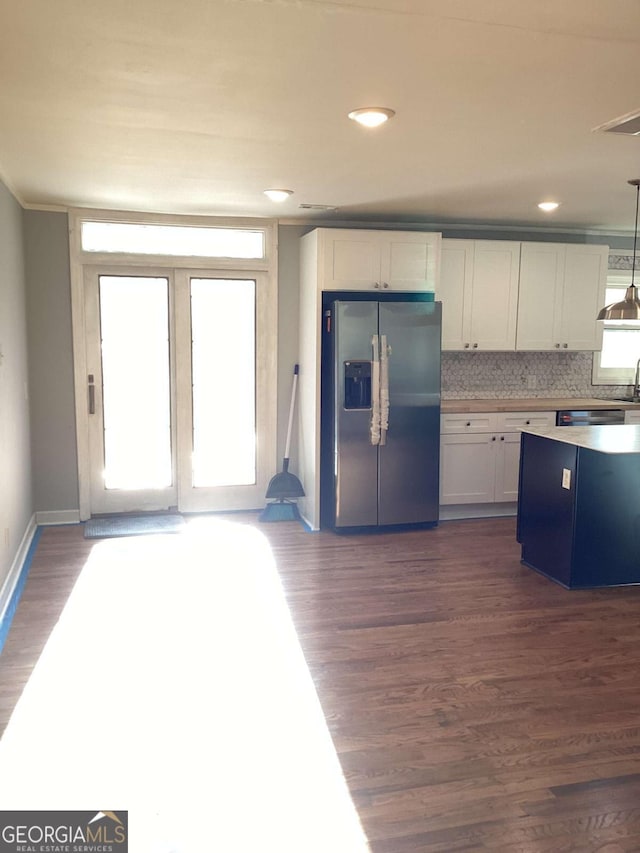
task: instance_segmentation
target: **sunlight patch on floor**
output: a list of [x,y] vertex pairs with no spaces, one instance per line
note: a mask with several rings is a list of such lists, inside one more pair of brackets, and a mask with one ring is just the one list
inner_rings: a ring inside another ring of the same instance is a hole
[[249,853],[271,849],[283,853],[364,853],[370,849],[351,800],[286,604],[267,538],[252,526],[205,518],[192,521],[184,534],[108,540],[95,545],[0,742],[0,801],[4,809],[129,809],[130,849],[139,853]]

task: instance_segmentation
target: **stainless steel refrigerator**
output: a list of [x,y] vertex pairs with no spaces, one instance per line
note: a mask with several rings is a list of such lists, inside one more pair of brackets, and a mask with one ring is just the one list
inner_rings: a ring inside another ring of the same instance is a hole
[[375,298],[369,292],[323,293],[322,387],[321,408],[321,526],[341,531],[410,525],[436,525],[439,517],[440,375],[441,332],[441,304],[433,301],[433,294],[382,294]]

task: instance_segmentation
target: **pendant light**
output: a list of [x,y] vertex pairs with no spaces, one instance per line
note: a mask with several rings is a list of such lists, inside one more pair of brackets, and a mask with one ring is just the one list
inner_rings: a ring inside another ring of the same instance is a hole
[[640,321],[640,302],[638,298],[638,290],[634,283],[636,262],[636,250],[638,230],[638,214],[640,195],[640,179],[635,179],[627,182],[631,185],[636,187],[636,208],[633,250],[631,284],[627,289],[623,300],[604,307],[599,313],[596,319],[601,320],[636,321]]

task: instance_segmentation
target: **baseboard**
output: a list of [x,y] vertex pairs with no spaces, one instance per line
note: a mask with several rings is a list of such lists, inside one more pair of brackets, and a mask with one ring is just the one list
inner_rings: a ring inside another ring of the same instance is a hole
[[474,504],[456,505],[440,505],[440,521],[512,516],[517,514],[517,502],[506,502],[504,503]]
[[78,509],[73,510],[47,511],[36,513],[36,521],[39,526],[64,525],[80,523],[80,513]]
[[36,516],[33,515],[28,524],[7,576],[0,592],[0,653],[3,647],[25,583],[33,554],[39,537],[39,530],[36,524]]

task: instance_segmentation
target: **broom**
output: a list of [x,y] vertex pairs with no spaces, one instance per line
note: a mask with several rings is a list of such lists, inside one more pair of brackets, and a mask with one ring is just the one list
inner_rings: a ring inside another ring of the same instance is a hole
[[300,518],[297,506],[291,499],[304,496],[305,493],[299,479],[289,471],[289,454],[299,368],[299,364],[295,364],[294,370],[285,451],[283,462],[282,471],[272,477],[268,485],[266,499],[274,499],[272,503],[268,503],[259,517],[259,521],[271,521],[296,520]]

